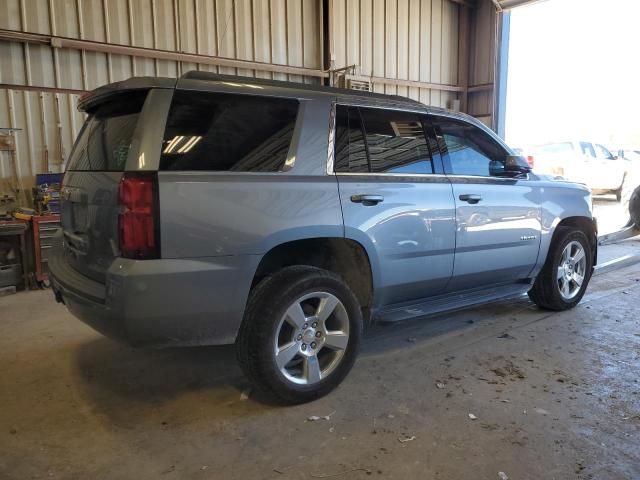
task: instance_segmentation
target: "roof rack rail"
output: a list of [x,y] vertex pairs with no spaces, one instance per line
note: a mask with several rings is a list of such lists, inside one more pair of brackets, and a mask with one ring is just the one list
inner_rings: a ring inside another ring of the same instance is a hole
[[295,89],[327,93],[327,94],[346,95],[360,97],[375,98],[400,103],[424,106],[421,102],[405,97],[397,95],[390,95],[351,89],[332,87],[321,85],[307,84],[295,82],[276,80],[253,77],[235,76],[202,71],[190,71],[183,74],[180,78],[185,79],[219,82],[234,82],[242,81],[243,83]]

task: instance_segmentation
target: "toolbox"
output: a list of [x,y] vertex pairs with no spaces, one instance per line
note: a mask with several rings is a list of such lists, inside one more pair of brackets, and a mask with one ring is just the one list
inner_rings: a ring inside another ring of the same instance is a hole
[[60,215],[47,215],[45,216],[35,216],[32,218],[33,230],[33,236],[35,259],[35,277],[38,282],[43,282],[48,280],[48,266],[49,254],[54,245],[53,240],[55,233],[61,228]]

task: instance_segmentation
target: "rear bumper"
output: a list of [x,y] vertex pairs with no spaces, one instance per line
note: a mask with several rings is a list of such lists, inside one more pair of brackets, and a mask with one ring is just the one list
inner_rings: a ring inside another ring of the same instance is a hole
[[102,334],[134,346],[147,346],[151,347],[230,344],[234,342],[241,322],[253,275],[260,258],[252,255],[218,257],[203,259],[181,259],[135,260],[116,258],[108,271],[104,285],[82,276],[68,267],[59,249],[50,261],[51,283],[56,299],[63,301],[73,315]]

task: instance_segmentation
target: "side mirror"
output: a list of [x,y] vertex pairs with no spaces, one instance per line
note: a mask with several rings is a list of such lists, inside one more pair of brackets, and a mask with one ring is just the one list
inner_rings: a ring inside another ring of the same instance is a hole
[[525,157],[518,155],[508,155],[505,160],[504,171],[509,174],[515,175],[522,175],[530,173],[532,169]]
[[498,176],[498,177],[502,176],[502,177],[506,175],[505,172],[505,165],[504,163],[499,161],[491,160],[489,164],[489,172],[491,176]]

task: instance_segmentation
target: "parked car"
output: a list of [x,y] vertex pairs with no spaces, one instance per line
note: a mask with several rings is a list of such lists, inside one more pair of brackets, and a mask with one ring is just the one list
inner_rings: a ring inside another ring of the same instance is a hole
[[630,161],[640,161],[640,149],[636,148],[629,148],[627,149],[621,148],[612,149],[612,150],[618,158],[623,159]]
[[82,99],[79,106],[88,116],[70,156],[62,190],[62,236],[50,263],[53,292],[76,317],[106,335],[140,346],[212,345],[236,343],[240,365],[253,382],[282,402],[304,402],[328,393],[341,382],[354,364],[364,325],[372,321],[394,322],[526,294],[543,309],[562,310],[574,307],[583,296],[596,261],[596,230],[590,191],[583,185],[541,179],[489,129],[470,116],[430,107],[405,98],[287,82],[190,72],[178,79],[136,78],[101,87]]
[[624,182],[627,171],[627,165],[625,161],[615,156],[603,145],[586,141],[564,141],[566,142],[550,143],[528,149],[529,154],[533,156],[536,173],[561,176],[569,180],[586,184],[594,194],[601,194],[614,193],[620,202]]
[[535,159],[534,159],[533,155],[528,155],[526,151],[522,148],[516,147],[512,147],[512,153],[516,155],[521,156],[526,159],[529,166],[533,169],[534,167],[534,163]]

